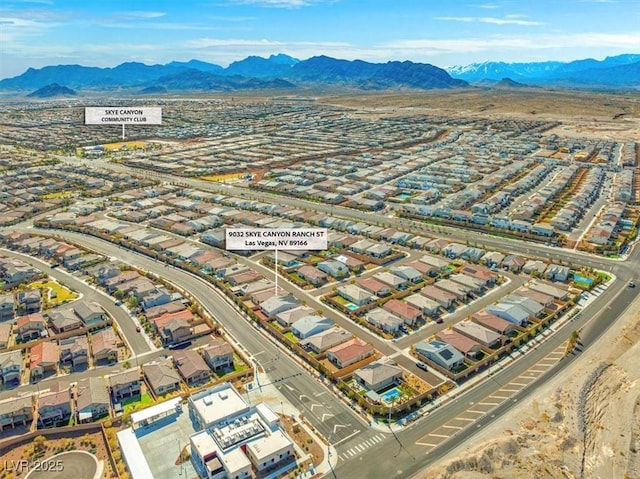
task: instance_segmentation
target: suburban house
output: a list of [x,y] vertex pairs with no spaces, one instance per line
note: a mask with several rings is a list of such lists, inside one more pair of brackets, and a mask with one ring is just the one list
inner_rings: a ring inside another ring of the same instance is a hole
[[436,333],[435,338],[452,346],[466,356],[472,359],[476,358],[481,352],[481,346],[477,341],[458,332],[452,329],[445,329]]
[[18,426],[27,426],[33,418],[33,413],[32,396],[28,395],[10,398],[0,401],[0,432],[1,432],[8,428],[14,428]]
[[398,317],[391,313],[381,308],[376,308],[366,313],[366,318],[367,322],[382,330],[383,331],[393,335],[397,334],[401,327],[404,323],[403,319]]
[[515,330],[515,325],[507,321],[484,310],[474,313],[471,317],[472,321],[503,336],[510,336]]
[[163,325],[159,332],[161,336],[163,344],[166,345],[177,344],[190,339],[193,335],[193,330],[190,324],[186,319],[179,317],[180,318],[175,318]]
[[72,337],[59,340],[60,358],[60,362],[63,364],[70,364],[75,369],[83,366],[87,367],[88,363],[89,347],[87,337],[83,335],[81,336]]
[[130,397],[138,395],[141,393],[140,375],[139,369],[136,367],[112,374],[107,377],[107,382],[111,396],[116,403]]
[[372,294],[356,285],[352,284],[345,284],[340,286],[336,290],[339,296],[359,307],[372,302],[375,298]]
[[388,301],[383,305],[383,309],[399,317],[407,324],[412,326],[416,324],[416,322],[422,318],[422,310],[413,306],[406,302],[394,298]]
[[76,416],[79,423],[90,422],[100,418],[109,414],[109,396],[102,377],[89,377],[78,381],[76,389],[75,406]]
[[10,321],[14,319],[15,313],[15,301],[13,293],[6,293],[1,295],[0,296],[0,322]]
[[13,331],[21,342],[26,342],[37,339],[41,337],[45,337],[47,334],[46,327],[46,323],[42,315],[38,313],[35,313],[19,317]]
[[509,294],[501,299],[501,302],[506,303],[519,305],[529,313],[533,317],[539,317],[544,314],[545,306],[530,298],[517,295],[518,294]]
[[58,345],[53,342],[47,341],[41,341],[32,347],[29,352],[30,372],[32,379],[37,379],[43,377],[48,372],[56,372],[60,354]]
[[377,280],[387,285],[392,288],[397,290],[401,290],[406,289],[409,285],[409,281],[387,271],[381,271],[383,272],[376,273],[373,277]]
[[95,362],[106,361],[110,362],[118,360],[118,339],[115,331],[111,328],[105,328],[91,335],[91,350]]
[[518,326],[523,326],[528,322],[530,315],[528,311],[518,304],[499,302],[500,303],[493,304],[486,307],[486,311],[497,316]]
[[405,265],[403,266],[396,266],[390,268],[391,273],[413,284],[419,283],[423,281],[423,277],[422,273],[418,270],[410,266]]
[[223,368],[233,367],[234,361],[233,354],[233,350],[230,344],[222,339],[216,339],[209,345],[203,349],[202,353],[205,360],[211,369],[216,370]]
[[53,390],[51,392],[40,394],[37,400],[37,408],[38,428],[45,428],[64,424],[65,426],[71,416],[71,406],[69,389]]
[[366,278],[360,278],[356,280],[355,284],[359,287],[370,293],[379,297],[383,297],[387,296],[391,294],[391,290],[390,286],[372,277],[368,277]]
[[456,349],[452,346],[444,342],[436,340],[428,341],[421,341],[415,344],[415,352],[440,366],[450,371],[454,370],[461,366],[464,362],[464,356]]
[[283,327],[288,327],[296,321],[306,316],[312,315],[314,312],[313,308],[303,305],[296,308],[289,310],[283,312],[276,315],[276,321]]
[[23,362],[22,353],[19,349],[13,351],[0,354],[0,377],[1,375],[3,385],[17,385],[19,384],[23,368]]
[[438,288],[433,285],[427,285],[420,290],[420,294],[436,302],[445,309],[449,309],[457,299],[457,296],[449,292],[442,289]]
[[12,331],[12,322],[0,322],[0,349],[4,349],[8,346]]
[[315,286],[320,286],[328,281],[328,275],[324,272],[313,266],[307,265],[300,267],[297,271],[297,273],[302,279]]
[[346,264],[336,260],[327,260],[320,262],[316,265],[317,269],[331,276],[336,279],[342,279],[349,276],[349,269]]
[[488,348],[498,348],[501,344],[502,336],[498,333],[477,323],[470,321],[460,321],[453,326],[453,329],[457,332],[475,341]]
[[353,338],[354,335],[340,327],[336,326],[308,337],[299,343],[302,346],[318,354],[319,354],[337,345],[345,342]]
[[42,303],[42,294],[40,289],[31,289],[29,290],[21,291],[17,293],[16,297],[17,307],[18,311],[22,314],[30,314],[37,313],[40,311]]
[[401,368],[393,364],[380,361],[375,361],[357,369],[354,373],[354,381],[366,390],[378,392],[392,385],[399,383],[402,378],[403,372]]
[[358,338],[354,338],[346,342],[332,348],[327,351],[327,358],[336,366],[341,369],[349,366],[365,359],[375,354],[375,349],[369,344]]
[[260,305],[263,313],[267,318],[273,318],[278,314],[291,309],[295,308],[301,304],[297,298],[291,294],[286,294],[288,295],[275,296],[265,301]]
[[62,309],[64,310],[55,311],[48,313],[52,329],[58,334],[83,327],[83,323],[76,315],[72,309]]
[[305,316],[291,325],[291,330],[295,336],[301,339],[305,339],[315,334],[317,334],[334,326],[334,321],[328,318],[321,316]]
[[142,368],[144,377],[156,396],[160,396],[179,389],[180,383],[180,377],[179,375],[172,366],[171,359],[167,358],[168,359],[160,359],[147,363],[143,364]]
[[434,317],[438,315],[440,304],[435,301],[424,296],[418,293],[415,293],[403,299],[407,304],[412,306],[420,310],[422,314],[427,316]]
[[196,351],[188,349],[175,351],[173,355],[174,364],[179,373],[187,384],[190,386],[201,383],[207,382],[210,378],[211,370],[206,363],[202,356]]
[[101,323],[106,319],[105,314],[101,307],[95,302],[88,303],[84,301],[77,301],[74,306],[74,311],[83,322],[86,326],[90,327]]

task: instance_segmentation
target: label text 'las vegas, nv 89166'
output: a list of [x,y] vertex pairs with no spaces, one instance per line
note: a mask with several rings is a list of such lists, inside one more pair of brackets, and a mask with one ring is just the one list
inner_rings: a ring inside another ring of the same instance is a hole
[[288,250],[322,250],[327,249],[327,228],[284,228],[280,229],[258,228],[226,228],[226,250],[273,250],[277,249]]

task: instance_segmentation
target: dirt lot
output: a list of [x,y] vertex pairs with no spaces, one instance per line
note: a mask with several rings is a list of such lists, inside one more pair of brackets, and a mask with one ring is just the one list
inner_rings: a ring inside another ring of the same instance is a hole
[[423,479],[509,479],[524,478],[549,479],[597,478],[608,479],[630,479],[640,477],[640,346],[640,298],[599,342],[570,367],[530,398],[515,408],[502,420],[489,427],[470,442],[474,444],[458,448],[442,461],[428,468],[419,477]]
[[519,118],[562,121],[563,125],[549,132],[565,136],[582,137],[596,135],[600,138],[619,140],[640,139],[640,94],[621,94],[528,88],[498,90],[474,89],[450,91],[441,91],[365,94],[354,92],[348,95],[328,95],[321,98],[317,102],[333,104],[354,108],[354,115],[374,117],[394,115],[401,116],[423,114],[457,117],[500,118]]

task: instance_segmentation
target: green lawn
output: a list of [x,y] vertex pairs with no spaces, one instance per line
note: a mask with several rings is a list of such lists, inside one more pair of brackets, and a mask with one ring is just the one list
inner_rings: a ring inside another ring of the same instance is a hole
[[78,294],[71,291],[67,288],[54,281],[49,281],[45,282],[41,281],[36,281],[38,282],[31,283],[30,287],[36,288],[49,289],[53,292],[49,300],[52,305],[58,304],[74,300],[78,298]]
[[298,343],[299,341],[299,339],[293,334],[294,333],[290,331],[284,334],[284,336],[288,339],[294,344]]
[[122,404],[123,404],[124,412],[126,413],[131,412],[142,409],[149,406],[153,404],[154,402],[151,396],[147,393],[135,396],[125,399]]

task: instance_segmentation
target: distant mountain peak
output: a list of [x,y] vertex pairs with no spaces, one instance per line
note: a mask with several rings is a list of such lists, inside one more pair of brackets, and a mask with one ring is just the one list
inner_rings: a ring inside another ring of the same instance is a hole
[[27,97],[34,98],[49,98],[61,96],[75,96],[77,93],[73,90],[67,87],[60,85],[56,83],[52,83],[41,88],[28,94]]

